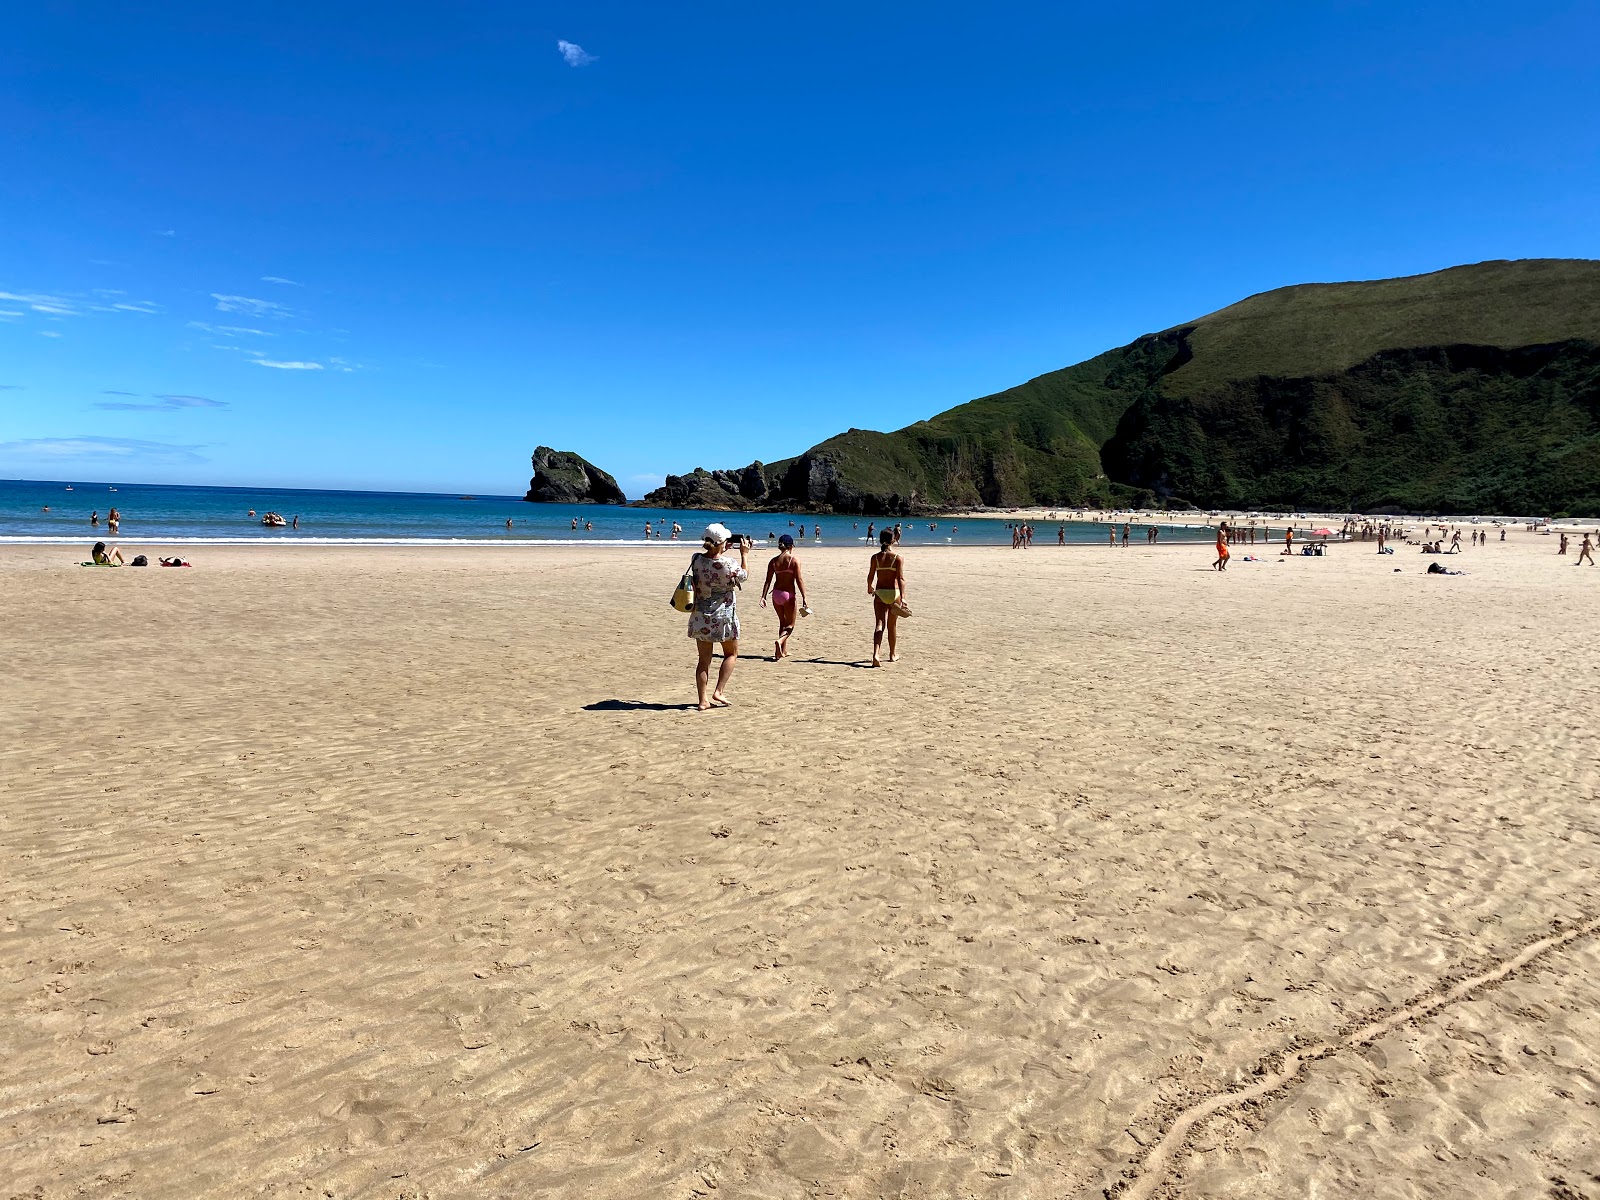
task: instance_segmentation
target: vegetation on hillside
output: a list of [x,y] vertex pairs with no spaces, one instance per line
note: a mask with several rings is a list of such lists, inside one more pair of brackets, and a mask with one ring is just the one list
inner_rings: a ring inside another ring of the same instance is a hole
[[1600,514],[1600,263],[1582,259],[1482,263],[1404,279],[1293,286],[1254,296],[1220,311],[887,434],[853,428],[790,460],[764,467],[765,507],[804,505],[878,514],[955,506],[1189,504],[1214,507]]

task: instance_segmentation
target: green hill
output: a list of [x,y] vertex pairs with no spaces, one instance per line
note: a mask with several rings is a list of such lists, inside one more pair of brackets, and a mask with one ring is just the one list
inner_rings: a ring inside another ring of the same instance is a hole
[[1217,312],[887,434],[853,429],[783,462],[690,478],[673,477],[645,502],[712,504],[731,491],[730,507],[814,507],[873,514],[972,505],[1194,504],[1206,507],[1600,513],[1600,261],[1527,260],[1485,263],[1394,280],[1291,286],[1251,297]]

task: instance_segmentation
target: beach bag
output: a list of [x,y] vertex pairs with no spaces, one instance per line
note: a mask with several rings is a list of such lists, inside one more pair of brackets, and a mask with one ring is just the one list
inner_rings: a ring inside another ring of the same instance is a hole
[[898,618],[904,619],[912,616],[912,611],[910,607],[903,598],[897,598],[890,607],[892,611],[896,614]]
[[671,607],[681,613],[690,613],[694,607],[693,580],[693,568],[694,558],[691,562],[689,569],[684,572],[670,600]]
[[148,560],[146,556],[141,554],[133,558],[130,565],[138,567],[143,567],[148,565]]

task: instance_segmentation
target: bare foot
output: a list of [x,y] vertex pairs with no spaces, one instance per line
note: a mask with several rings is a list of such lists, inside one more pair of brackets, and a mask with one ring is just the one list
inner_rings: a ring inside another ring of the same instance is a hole
[[719,695],[714,694],[711,699],[710,704],[713,707],[721,708],[730,706],[730,702],[725,698]]
[[888,662],[897,662],[899,657],[897,652],[890,654]]
[[708,711],[712,706],[709,701],[702,701],[696,706],[698,711]]
[[870,664],[871,667],[876,668],[881,667],[882,663],[875,655]]

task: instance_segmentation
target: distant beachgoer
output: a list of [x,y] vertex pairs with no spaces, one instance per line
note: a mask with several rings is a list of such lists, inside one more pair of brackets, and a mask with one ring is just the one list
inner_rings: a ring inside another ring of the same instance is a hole
[[592,521],[587,521],[587,519],[584,523],[584,527],[585,531],[593,531],[593,526]]
[[875,524],[870,521],[865,536],[865,540],[869,543],[871,543],[874,537]]
[[773,662],[786,658],[788,641],[796,626],[798,609],[806,604],[805,586],[800,562],[793,552],[794,540],[791,535],[785,534],[778,539],[780,553],[769,561],[761,599],[762,607],[766,606],[769,593],[779,624],[778,636],[774,645]]
[[820,541],[822,534],[820,524],[814,524],[814,540]]
[[257,516],[257,511],[253,509],[247,510],[247,516],[252,517],[252,518]]
[[1590,535],[1584,534],[1575,566],[1582,566],[1586,559],[1590,565],[1596,565],[1592,551],[1592,545]]
[[1066,544],[1065,533],[1065,526],[1061,524],[1058,528],[1058,545],[1064,546]]
[[1460,540],[1460,533],[1458,528],[1453,533],[1450,545],[1450,553],[1458,553],[1461,551]]
[[1117,545],[1116,529],[1113,524],[1108,531],[1108,545],[1114,549]]
[[681,525],[674,521],[671,528],[671,533],[670,540],[677,540],[682,532]]
[[92,560],[95,565],[102,566],[117,566],[124,565],[124,557],[119,547],[108,548],[105,542],[97,540],[92,549]]
[[1502,528],[1499,534],[1499,540],[1503,542],[1506,540],[1506,530]]
[[193,565],[179,557],[173,556],[171,557],[162,557],[158,560],[161,567],[187,567]]
[[1215,570],[1225,572],[1230,554],[1228,545],[1229,529],[1225,521],[1218,527],[1216,544],[1217,558],[1213,565]]
[[1564,533],[1560,535],[1558,552],[1558,556],[1563,556],[1567,554],[1568,550],[1568,536]]
[[90,523],[92,527],[98,527],[100,522],[98,510],[94,510],[91,514]]
[[1288,527],[1285,532],[1285,548],[1283,552],[1284,555],[1293,555],[1293,527]]
[[1429,565],[1426,573],[1444,575],[1463,575],[1465,572],[1444,567],[1441,563],[1436,562]]
[[505,527],[507,531],[512,530],[513,526],[513,521],[511,518],[507,518],[505,522]]
[[[298,514],[293,516],[291,523],[291,528],[297,531],[299,519]],[[509,528],[511,523],[509,519],[507,523]]]
[[902,536],[902,526],[900,522],[896,522],[893,528],[893,541],[895,545],[900,544]]
[[895,542],[894,531],[884,529],[879,538],[880,550],[870,558],[866,589],[873,600],[875,622],[874,626],[872,667],[881,667],[881,645],[887,636],[890,663],[897,660],[897,613],[893,606],[905,595],[903,560],[892,548]]
[[[688,623],[688,636],[697,642],[698,659],[695,677],[700,711],[729,706],[725,694],[737,657],[739,627],[736,605],[736,589],[748,578],[747,559],[749,544],[745,538],[739,539],[737,564],[727,552],[732,533],[721,523],[707,525],[703,535],[704,552],[695,554],[690,563],[694,588],[694,606]],[[724,652],[715,687],[708,693],[711,660],[718,642]]]
[[578,518],[573,517],[571,521],[571,529],[575,531],[578,527],[579,523]]
[[1124,523],[1122,528],[1121,543],[1123,547],[1127,547],[1130,543],[1131,535],[1131,523]]

